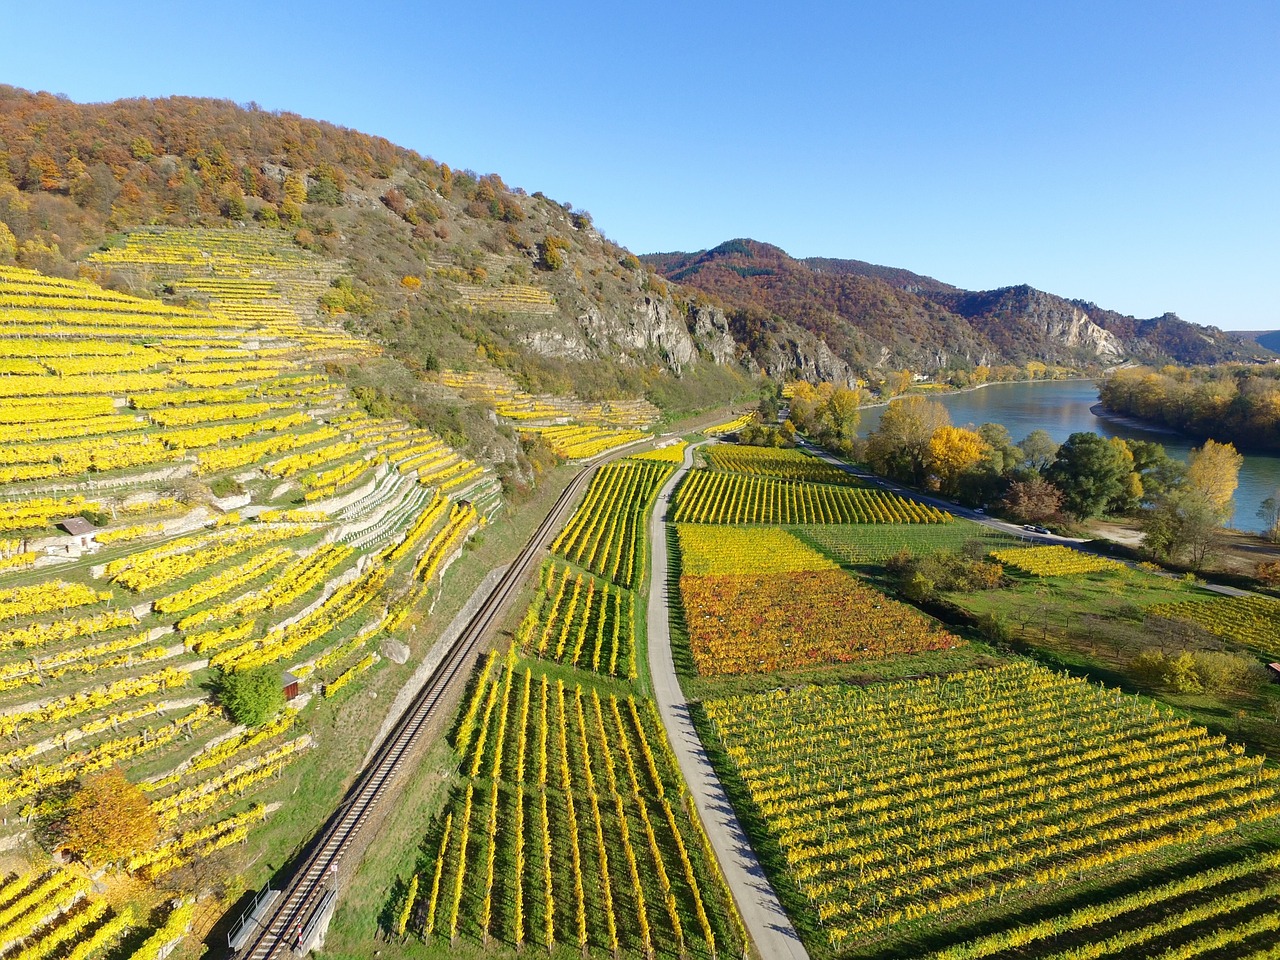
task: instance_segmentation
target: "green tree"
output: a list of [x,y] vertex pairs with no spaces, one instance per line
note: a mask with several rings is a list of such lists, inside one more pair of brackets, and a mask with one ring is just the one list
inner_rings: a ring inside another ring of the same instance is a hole
[[1056,457],[1059,446],[1044,429],[1035,429],[1018,445],[1021,451],[1023,463],[1031,469],[1042,472],[1048,469]]
[[1221,532],[1222,513],[1206,492],[1185,484],[1166,496],[1147,516],[1144,522],[1144,547],[1158,557],[1177,561],[1186,556],[1191,567],[1196,570],[1201,569],[1214,552]]
[[1126,481],[1133,471],[1122,450],[1097,434],[1082,431],[1072,434],[1060,447],[1055,460],[1045,473],[1045,478],[1062,491],[1065,507],[1078,517],[1087,518],[1098,516],[1114,501],[1123,497],[1126,492]]
[[1010,473],[1019,466],[1023,458],[1023,453],[1013,441],[1008,429],[1003,424],[993,423],[983,423],[977,429],[977,433],[989,447],[984,459],[988,468],[1001,476]]
[[223,706],[236,722],[251,727],[259,726],[276,715],[284,706],[281,671],[274,665],[266,665],[246,671],[222,674],[218,684],[218,697]]
[[1125,440],[1133,458],[1134,471],[1141,477],[1144,499],[1148,502],[1156,502],[1181,482],[1185,474],[1185,467],[1180,461],[1170,458],[1161,444],[1151,441]]

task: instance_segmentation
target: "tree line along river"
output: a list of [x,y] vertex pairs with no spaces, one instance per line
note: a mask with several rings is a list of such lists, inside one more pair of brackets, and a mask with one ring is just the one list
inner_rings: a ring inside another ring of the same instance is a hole
[[[1016,443],[1037,428],[1046,430],[1055,441],[1061,442],[1074,432],[1089,431],[1105,436],[1154,441],[1162,444],[1170,456],[1184,460],[1197,441],[1156,427],[1143,428],[1129,422],[1097,416],[1092,410],[1098,403],[1098,391],[1093,382],[1086,380],[991,384],[979,389],[930,397],[946,406],[953,424],[960,426],[990,422],[1004,424]],[[1280,485],[1280,456],[1245,452],[1235,499],[1235,513],[1230,525],[1243,530],[1259,532],[1266,526],[1257,516],[1257,510],[1264,499],[1275,494]],[[884,406],[864,408],[860,431],[863,436],[877,428]]]

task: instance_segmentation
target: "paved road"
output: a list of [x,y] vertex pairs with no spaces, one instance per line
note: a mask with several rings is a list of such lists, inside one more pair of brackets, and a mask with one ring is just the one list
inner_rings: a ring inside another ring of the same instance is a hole
[[687,704],[676,675],[670,640],[666,542],[664,519],[672,490],[692,463],[693,447],[687,449],[684,464],[661,490],[650,523],[651,557],[651,587],[648,605],[648,654],[654,694],[667,733],[745,925],[760,955],[768,960],[807,960],[808,955],[769,882],[711,764],[691,720]]

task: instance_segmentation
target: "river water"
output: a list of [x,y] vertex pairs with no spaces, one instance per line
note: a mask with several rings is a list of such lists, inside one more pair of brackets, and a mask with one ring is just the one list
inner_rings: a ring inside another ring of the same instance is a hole
[[[993,384],[983,388],[931,397],[947,406],[953,425],[974,426],[986,422],[1002,423],[1017,443],[1034,429],[1045,429],[1058,443],[1078,431],[1091,431],[1101,435],[1154,441],[1162,444],[1170,455],[1184,460],[1195,443],[1178,434],[1157,429],[1146,429],[1096,416],[1090,409],[1098,403],[1098,393],[1092,381],[1043,381],[1026,383]],[[1243,530],[1260,531],[1266,526],[1256,515],[1261,502],[1280,488],[1280,455],[1245,454],[1235,498],[1235,512],[1231,525]],[[860,433],[864,436],[878,425],[883,407],[864,408]]]

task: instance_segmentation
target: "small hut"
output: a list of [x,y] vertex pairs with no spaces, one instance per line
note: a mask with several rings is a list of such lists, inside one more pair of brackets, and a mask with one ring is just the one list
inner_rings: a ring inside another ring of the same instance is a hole
[[78,516],[73,516],[57,522],[57,526],[72,538],[71,542],[65,545],[65,552],[73,556],[88,552],[96,551],[99,546],[94,538],[99,529],[85,518]]
[[1267,665],[1267,669],[1272,682],[1280,682],[1280,663],[1274,662]]
[[290,701],[299,695],[299,679],[290,672],[286,671],[282,675],[282,688],[286,701]]

